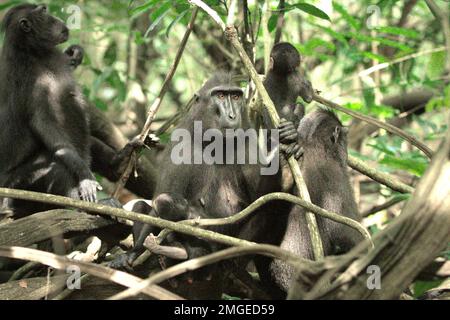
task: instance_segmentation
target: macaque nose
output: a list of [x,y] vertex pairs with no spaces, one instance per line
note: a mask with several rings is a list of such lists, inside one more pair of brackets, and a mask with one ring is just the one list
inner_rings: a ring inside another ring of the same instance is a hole
[[235,112],[232,104],[231,103],[228,107],[228,113],[227,111],[228,117],[228,119],[231,120],[235,120],[237,115],[236,116],[236,112]]

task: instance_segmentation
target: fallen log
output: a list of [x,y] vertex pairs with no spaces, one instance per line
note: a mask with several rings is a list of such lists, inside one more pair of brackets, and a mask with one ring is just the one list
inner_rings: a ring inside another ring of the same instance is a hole
[[66,283],[67,275],[60,275],[49,278],[45,277],[41,277],[25,279],[9,282],[0,285],[0,300],[37,300],[42,299],[51,294],[65,287]]
[[70,232],[87,232],[114,224],[114,221],[98,216],[81,212],[62,209],[57,209],[34,214],[30,216],[1,225],[0,226],[0,246],[8,246],[12,245],[25,247],[48,239],[57,236],[66,234]]

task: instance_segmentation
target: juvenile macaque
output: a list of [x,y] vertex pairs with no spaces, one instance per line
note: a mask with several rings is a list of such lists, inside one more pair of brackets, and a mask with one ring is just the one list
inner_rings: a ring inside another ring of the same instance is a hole
[[[293,155],[298,159],[301,155],[301,151],[300,147],[297,143],[297,128],[301,119],[304,115],[305,111],[303,104],[296,102],[299,96],[307,103],[312,102],[313,90],[311,84],[302,74],[300,69],[301,57],[296,48],[289,43],[278,43],[272,49],[270,56],[270,62],[268,71],[265,78],[264,85],[271,99],[274,103],[281,120],[279,128],[280,130],[280,141],[282,145],[282,149],[288,156]],[[266,112],[263,111],[266,127],[271,128],[270,121]]]

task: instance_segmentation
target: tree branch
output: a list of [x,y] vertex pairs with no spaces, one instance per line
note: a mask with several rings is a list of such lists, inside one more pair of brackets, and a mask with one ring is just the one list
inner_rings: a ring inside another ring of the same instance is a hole
[[250,245],[254,243],[207,230],[200,229],[199,227],[223,225],[235,223],[240,221],[268,202],[276,200],[284,200],[299,205],[313,213],[343,224],[355,229],[363,235],[366,239],[370,239],[370,235],[366,229],[356,221],[332,212],[327,211],[311,203],[290,194],[278,192],[265,195],[257,199],[246,208],[233,216],[225,218],[211,219],[194,219],[175,222],[142,214],[98,204],[55,195],[41,193],[14,189],[0,188],[0,196],[4,197],[48,203],[55,205],[73,207],[87,211],[145,223],[159,227],[163,229],[167,229],[232,246]]
[[213,241],[231,246],[237,246],[250,245],[255,243],[207,230],[180,223],[162,219],[143,214],[128,211],[121,209],[95,203],[82,201],[60,196],[29,191],[0,188],[0,197],[4,197],[48,203],[54,205],[72,207],[84,210],[88,212],[101,214],[149,224],[164,229],[168,229],[203,239]]
[[282,31],[284,24],[284,17],[285,9],[284,11],[285,5],[285,0],[279,0],[278,11],[277,23],[275,36],[274,40],[274,44],[275,44],[279,43],[281,39]]
[[251,254],[258,254],[277,259],[283,260],[294,265],[300,263],[307,266],[315,263],[308,260],[300,258],[275,246],[269,245],[253,245],[246,247],[235,247],[216,252],[175,265],[152,276],[143,282],[112,297],[109,299],[114,300],[128,298],[139,294],[142,290],[148,286],[160,283],[171,278],[179,275],[188,271],[196,270],[200,268],[223,260]]
[[[325,261],[321,269],[317,268],[311,275],[311,270],[299,268],[296,281],[290,290],[289,297],[295,299],[315,299],[319,298],[334,299],[397,299],[403,291],[429,263],[435,259],[447,245],[450,240],[450,178],[450,131],[447,131],[446,138],[439,148],[426,172],[417,187],[411,199],[404,208],[400,216],[374,237],[375,248],[365,255],[364,245],[360,245],[346,255],[340,257],[337,263],[332,266],[327,266]],[[368,266],[377,266],[380,271],[381,290],[370,290],[367,285],[368,277],[372,275],[367,272]],[[313,276],[318,278],[312,286],[307,280]],[[337,276],[343,269],[343,273]]]
[[362,213],[361,212],[361,217],[367,217],[380,211],[385,210],[395,205],[396,204],[401,202],[405,200],[405,199],[398,197],[397,198],[393,198],[383,203],[384,204],[374,206],[368,210]]
[[[101,265],[73,260],[63,256],[59,256],[52,253],[42,251],[28,248],[10,246],[0,246],[0,256],[11,258],[37,262],[61,270],[67,270],[68,267],[75,266],[79,267],[81,272],[87,273],[103,279],[111,281],[126,287],[135,286],[144,281],[139,278],[124,272],[115,270]],[[157,299],[172,300],[181,300],[182,298],[158,286],[146,286],[142,292]]]
[[409,142],[425,153],[428,158],[432,158],[433,152],[426,145],[411,135],[400,129],[390,124],[362,114],[352,110],[343,107],[316,94],[313,94],[313,100],[326,106],[331,108],[345,113],[353,117],[369,123],[378,127],[382,128],[391,133],[401,137]]
[[348,165],[355,170],[392,189],[393,190],[403,193],[412,193],[414,190],[414,188],[410,186],[403,183],[392,176],[383,172],[377,170],[355,157],[348,155]]

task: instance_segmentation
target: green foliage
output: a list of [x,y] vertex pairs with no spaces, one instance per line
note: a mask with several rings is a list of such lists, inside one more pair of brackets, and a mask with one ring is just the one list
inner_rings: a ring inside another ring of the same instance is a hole
[[[285,15],[281,41],[290,41],[302,54],[302,67],[315,88],[321,91],[323,96],[353,110],[386,121],[404,115],[405,111],[383,104],[383,98],[393,95],[406,95],[415,87],[430,89],[435,94],[426,104],[425,110],[414,110],[402,128],[435,150],[448,128],[447,120],[450,112],[450,89],[446,51],[431,52],[445,45],[441,25],[431,13],[425,2],[419,0],[408,14],[406,23],[399,23],[406,2],[389,0],[333,1],[332,8],[321,8],[323,1],[287,1],[282,13],[278,9],[279,1],[269,1],[268,20],[263,20],[265,0],[248,1],[250,36],[244,33],[244,20],[241,0],[235,19],[240,38],[255,42],[254,52],[257,60],[264,56],[264,42],[261,21],[267,21],[267,27],[273,38],[280,13]],[[138,131],[145,110],[134,110],[138,99],[140,108],[150,105],[158,94],[163,80],[172,63],[181,38],[192,13],[192,6],[185,0],[72,1],[68,0],[46,0],[51,12],[66,21],[70,14],[63,9],[70,5],[79,5],[82,12],[81,29],[71,30],[70,42],[61,45],[62,50],[70,44],[81,44],[86,50],[83,65],[76,72],[76,77],[89,101],[103,111],[117,115],[114,119],[130,136]],[[221,33],[208,16],[200,10],[197,17],[196,26],[157,117],[166,118],[179,111],[211,73],[217,69],[231,67],[237,73],[243,73],[239,59],[231,46],[220,37]],[[400,172],[413,178],[422,177],[430,162],[423,154],[402,139],[380,130],[364,140],[360,150],[349,150],[350,154],[375,166],[380,170],[390,173]],[[208,4],[226,21],[229,1],[207,0]],[[376,191],[381,198],[406,200],[410,197],[382,187]],[[440,282],[415,282],[414,295],[419,296]],[[5,0],[0,5],[0,16],[13,5],[26,2],[38,3],[38,0]],[[369,16],[368,7],[376,5],[380,12],[376,25],[370,27],[367,22],[376,12]],[[349,127],[356,123],[352,117],[339,112],[338,117]],[[170,142],[170,130],[159,137],[162,143]],[[376,233],[386,222],[370,226],[371,233]],[[224,295],[222,299],[237,300],[241,298]],[[369,73],[364,72],[377,66],[379,70]],[[435,1],[442,7],[444,2]],[[445,254],[450,259],[450,250]]]
[[427,70],[427,76],[430,78],[436,78],[440,76],[444,73],[445,69],[446,57],[446,52],[444,51],[438,51],[440,52],[435,52],[431,54],[430,59]]
[[136,16],[148,11],[150,9],[156,4],[159,4],[157,3],[161,1],[159,0],[152,0],[148,1],[143,4],[131,9],[128,14],[132,17],[136,17]]
[[403,157],[396,157],[389,155],[385,155],[379,163],[382,164],[387,165],[391,168],[393,168],[407,171],[419,177],[422,176],[428,164],[428,161],[422,157],[413,156]]
[[344,7],[336,1],[333,1],[333,9],[335,9],[341,16],[354,30],[359,31],[362,27],[362,22],[360,21],[356,18],[350,15]]
[[116,62],[117,58],[117,43],[114,41],[112,41],[109,45],[103,57],[103,59],[104,63],[108,66],[110,66]]
[[439,110],[443,108],[450,108],[450,85],[447,85],[444,89],[443,95],[444,96],[431,99],[427,104],[425,108],[427,112],[431,112],[434,110]]
[[416,176],[421,177],[427,168],[429,161],[423,154],[416,150],[410,151],[404,151],[405,141],[397,137],[391,137],[384,135],[372,139],[367,145],[378,152],[373,153],[374,159],[377,159],[381,169],[385,169],[386,171],[399,170],[408,172]]
[[153,21],[147,30],[144,36],[146,38],[148,34],[153,31],[167,14],[169,14],[169,10],[171,9],[172,5],[169,1],[164,1],[154,12],[150,14],[150,21]]
[[291,6],[291,8],[295,8],[305,12],[313,16],[326,20],[331,21],[330,17],[324,12],[315,6],[312,5],[304,2],[300,2]]
[[188,14],[190,11],[191,10],[187,9],[178,14],[178,16],[173,20],[172,21],[167,28],[165,33],[166,37],[169,37],[170,30]]
[[382,26],[375,29],[380,32],[389,34],[405,36],[406,37],[415,39],[419,38],[419,32],[416,31],[411,29],[397,27],[389,26]]
[[274,31],[277,25],[278,17],[280,15],[276,14],[274,14],[269,18],[268,22],[268,26],[267,27],[269,32],[270,32]]
[[417,298],[423,295],[425,292],[438,286],[444,281],[442,280],[438,280],[434,281],[416,281],[413,286],[414,297]]
[[7,9],[22,2],[23,1],[17,0],[14,0],[10,1],[5,2],[7,3],[0,4],[0,11],[3,10]]

